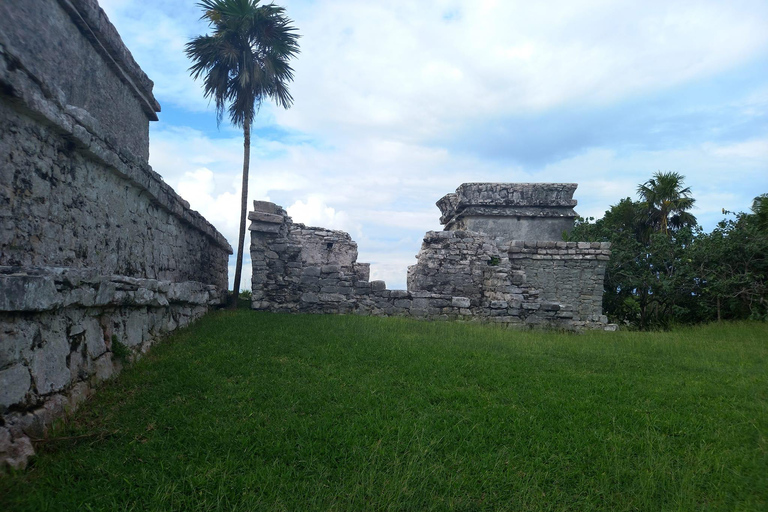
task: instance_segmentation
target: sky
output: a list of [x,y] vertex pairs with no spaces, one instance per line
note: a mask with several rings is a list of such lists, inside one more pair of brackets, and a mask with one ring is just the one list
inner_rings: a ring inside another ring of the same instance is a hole
[[[295,222],[347,231],[358,244],[359,262],[371,262],[371,279],[384,279],[390,289],[405,289],[407,266],[414,264],[426,230],[441,230],[436,200],[467,182],[576,182],[579,215],[598,217],[624,197],[636,197],[636,187],[660,171],[681,173],[696,200],[695,216],[707,232],[723,219],[722,210],[747,211],[754,196],[768,192],[768,4],[765,0],[687,1],[553,0],[549,1],[453,0],[277,0],[299,31],[301,52],[293,62],[296,77],[290,88],[295,104],[286,110],[265,102],[254,122],[248,200],[268,200],[285,207]],[[150,165],[236,247],[240,205],[243,140],[241,130],[224,121],[217,127],[214,108],[189,74],[184,44],[209,30],[193,0],[99,0],[137,62],[155,83],[154,93],[162,107],[158,122],[150,123]],[[246,241],[242,288],[249,289],[251,273]],[[234,256],[230,258],[230,287],[234,276]]]

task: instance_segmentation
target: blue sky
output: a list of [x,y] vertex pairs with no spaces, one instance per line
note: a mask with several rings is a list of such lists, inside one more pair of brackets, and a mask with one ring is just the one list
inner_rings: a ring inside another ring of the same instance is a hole
[[[722,218],[721,209],[745,211],[754,196],[768,191],[768,1],[610,1],[554,0],[546,2],[435,0],[420,1],[292,0],[281,2],[302,36],[291,91],[296,101],[289,111],[264,104],[255,127],[249,186],[251,199],[268,199],[286,207],[295,221],[348,231],[358,243],[359,261],[372,263],[372,279],[385,279],[390,288],[405,288],[406,267],[414,263],[424,231],[440,229],[435,201],[464,182],[577,182],[578,213],[596,217],[624,197],[634,197],[637,186],[658,170],[683,173],[698,203],[693,212],[708,231]],[[218,129],[213,109],[188,73],[183,44],[207,30],[193,1],[186,0],[103,0],[99,1],[137,61],[155,83],[155,94],[163,109],[150,131],[150,165],[236,246],[242,158],[242,133],[224,121]],[[249,287],[250,269],[246,263],[243,286]]]

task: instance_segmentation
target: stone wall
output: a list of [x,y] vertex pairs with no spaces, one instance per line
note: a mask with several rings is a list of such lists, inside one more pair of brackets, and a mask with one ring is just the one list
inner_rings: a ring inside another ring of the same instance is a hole
[[80,403],[96,385],[122,367],[113,349],[125,346],[128,359],[142,354],[161,336],[192,321],[222,301],[227,289],[227,261],[232,249],[221,234],[172,190],[148,164],[148,123],[160,108],[152,94],[152,83],[135,62],[95,0],[28,0],[0,3],[0,305],[0,466],[23,467],[31,452],[30,438],[43,437],[52,419]]
[[[606,262],[610,254],[610,245],[569,242],[534,242],[518,241],[499,244],[495,238],[482,233],[467,231],[426,232],[416,264],[408,270],[408,290],[388,290],[384,281],[369,281],[369,264],[356,263],[357,247],[347,233],[294,224],[283,208],[272,203],[254,202],[255,211],[250,213],[253,309],[279,312],[344,313],[385,316],[398,315],[429,319],[493,322],[511,327],[545,326],[569,330],[606,329],[607,320],[602,314],[602,283]],[[556,288],[551,289],[552,281],[558,281]]]

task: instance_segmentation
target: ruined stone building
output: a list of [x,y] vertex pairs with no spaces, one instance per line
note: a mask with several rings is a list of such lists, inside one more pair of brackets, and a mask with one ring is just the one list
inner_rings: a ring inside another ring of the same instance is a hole
[[152,93],[153,84],[142,71],[95,0],[14,0],[0,2],[0,466],[23,467],[33,450],[28,438],[42,438],[52,419],[77,406],[96,385],[120,369],[120,362],[112,356],[117,342],[136,354],[145,351],[160,336],[186,324],[219,303],[227,290],[227,263],[231,248],[222,235],[184,201],[148,165],[148,127],[160,108]]
[[282,207],[272,203],[256,202],[251,213],[252,305],[254,309],[285,312],[350,313],[373,315],[400,315],[433,319],[460,319],[493,322],[513,327],[544,326],[574,330],[607,328],[602,311],[603,278],[610,253],[610,243],[562,242],[562,232],[571,230],[575,218],[573,194],[577,184],[467,183],[437,201],[445,231],[426,233],[415,264],[408,269],[408,290],[388,290],[383,281],[370,281],[370,264],[357,262],[357,246],[347,233],[295,224]]

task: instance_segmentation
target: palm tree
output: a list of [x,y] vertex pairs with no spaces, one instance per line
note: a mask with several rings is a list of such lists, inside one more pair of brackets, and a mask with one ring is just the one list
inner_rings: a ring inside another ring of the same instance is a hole
[[233,124],[244,129],[244,148],[240,228],[233,296],[230,303],[231,307],[236,307],[241,278],[247,207],[247,196],[250,153],[250,132],[253,119],[265,98],[270,98],[287,110],[292,104],[293,99],[286,85],[293,80],[293,71],[288,61],[299,53],[298,35],[290,19],[284,15],[284,9],[272,3],[260,5],[260,0],[202,0],[196,4],[204,10],[202,18],[208,21],[213,34],[196,37],[186,44],[185,53],[193,61],[190,72],[194,80],[204,76],[204,96],[215,101],[218,125],[226,109]]
[[656,172],[652,178],[643,184],[638,186],[637,192],[641,199],[641,207],[644,213],[646,222],[653,231],[669,234],[670,228],[676,229],[686,226],[695,226],[697,222],[696,218],[687,211],[693,207],[695,200],[690,196],[691,192],[689,187],[683,188],[684,176],[675,172]]

